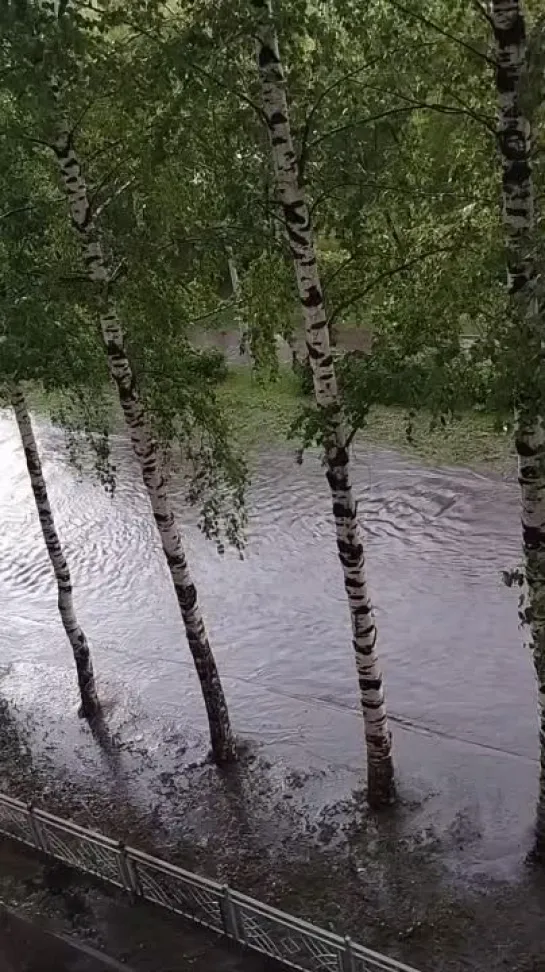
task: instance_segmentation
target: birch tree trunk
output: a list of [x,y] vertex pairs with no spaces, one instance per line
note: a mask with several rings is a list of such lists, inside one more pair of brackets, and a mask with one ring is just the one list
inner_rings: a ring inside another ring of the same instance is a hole
[[372,607],[367,587],[363,539],[358,522],[356,502],[352,490],[349,456],[339,399],[323,295],[317,267],[316,255],[308,207],[299,181],[297,163],[290,127],[285,80],[271,8],[270,0],[251,0],[257,15],[257,57],[264,111],[267,118],[279,202],[282,206],[287,236],[293,260],[304,321],[308,353],[312,370],[316,402],[332,425],[325,444],[326,473],[331,492],[338,553],[342,568],[352,624],[353,640],[365,729],[368,769],[368,801],[376,807],[392,803],[395,797],[391,736],[387,722],[382,677],[375,648],[377,635]]
[[58,590],[58,608],[65,631],[72,648],[76,666],[81,702],[80,713],[89,719],[100,711],[90,651],[86,637],[77,620],[74,607],[70,574],[56,529],[44,478],[37,444],[23,391],[20,385],[12,387],[11,399],[24,451],[27,468],[43,535],[46,547],[56,579]]
[[[240,298],[240,282],[236,263],[232,252],[232,248],[228,245],[227,250],[227,257],[229,274],[232,292],[232,295],[237,303]],[[236,322],[239,335],[239,352],[242,354],[245,345],[246,331],[243,318],[240,307],[236,306],[234,316]]]
[[88,278],[93,283],[100,307],[100,328],[107,354],[109,369],[116,386],[134,452],[140,464],[145,485],[182,616],[189,646],[200,682],[208,717],[213,756],[218,765],[236,760],[235,742],[230,724],[226,700],[197,599],[197,591],[189,570],[181,538],[169,499],[158,446],[151,432],[126,349],[124,333],[110,291],[110,278],[81,166],[73,145],[71,134],[67,128],[59,133],[54,146],[62,182],[68,199],[72,223],[79,237]]
[[512,307],[520,333],[522,354],[529,360],[528,387],[524,387],[516,418],[516,445],[522,510],[521,515],[525,578],[529,608],[522,618],[529,622],[530,639],[538,685],[540,758],[540,777],[536,832],[538,853],[545,855],[545,438],[541,405],[545,340],[545,329],[537,296],[537,271],[534,254],[535,206],[533,180],[530,161],[531,145],[530,121],[525,115],[521,99],[527,65],[526,33],[523,7],[519,0],[493,0],[490,6],[496,49],[496,83],[499,106],[498,123],[498,139],[502,168],[502,214],[505,236],[508,287],[512,300]]

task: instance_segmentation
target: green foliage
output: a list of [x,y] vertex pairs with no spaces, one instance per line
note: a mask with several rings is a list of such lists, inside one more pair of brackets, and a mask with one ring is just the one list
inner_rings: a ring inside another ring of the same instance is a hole
[[[30,380],[73,397],[72,414],[82,409],[81,428],[92,425],[92,407],[107,379],[96,329],[96,308],[88,293],[56,180],[50,147],[60,110],[71,120],[112,270],[112,286],[152,424],[166,451],[179,454],[188,479],[188,498],[202,506],[204,528],[212,537],[234,539],[242,520],[246,470],[228,401],[233,385],[220,358],[194,350],[195,331],[232,321],[242,329],[256,366],[251,395],[275,400],[287,378],[278,371],[276,334],[292,339],[300,321],[292,270],[277,202],[255,66],[252,5],[244,0],[168,5],[155,0],[86,4],[71,0],[59,22],[33,1],[1,7],[0,182],[1,378]],[[350,431],[366,426],[379,407],[400,408],[411,435],[418,422],[411,417],[421,408],[440,436],[445,421],[474,409],[495,415],[501,426],[524,394],[540,399],[544,383],[537,379],[530,335],[523,335],[527,355],[506,308],[495,136],[495,102],[488,23],[477,5],[373,0],[363,9],[351,0],[279,2],[275,8],[286,65],[292,124],[317,237],[318,257],[332,332],[341,325],[363,326],[374,334],[371,356],[343,355],[337,369]],[[319,440],[329,419],[304,405],[294,428],[307,442]],[[230,255],[240,278],[239,294],[226,296]],[[309,371],[303,364],[290,382],[309,392]],[[531,47],[535,74],[541,63],[540,33]],[[536,153],[536,177],[541,180],[542,154]],[[60,100],[51,97],[52,81],[58,86]]]
[[[495,417],[483,411],[471,410],[460,414],[444,426],[440,422],[433,424],[431,414],[420,409],[412,420],[412,435],[410,443],[407,438],[408,411],[406,407],[375,405],[370,408],[363,433],[358,434],[354,440],[354,449],[366,448],[371,443],[394,448],[434,465],[469,465],[477,468],[486,467],[505,473],[513,471],[515,461],[511,435],[497,424]],[[254,453],[264,446],[294,444],[291,431],[306,413],[297,382],[289,368],[281,368],[277,379],[266,384],[257,381],[248,368],[240,368],[231,372],[227,381],[218,392],[218,396],[231,421],[234,435],[249,453]]]
[[[216,386],[225,379],[225,364],[213,353],[196,353],[190,340],[195,318],[210,315],[221,303],[217,289],[226,264],[224,223],[231,217],[222,192],[213,193],[215,170],[206,163],[208,145],[199,139],[184,141],[183,126],[199,84],[193,81],[184,92],[170,62],[148,37],[164,27],[164,11],[160,4],[133,4],[130,9],[109,3],[91,10],[76,2],[68,4],[61,19],[37,3],[3,5],[0,17],[2,48],[9,71],[2,78],[2,149],[11,166],[0,189],[1,212],[13,208],[13,174],[22,184],[17,196],[33,202],[23,232],[15,220],[0,257],[4,301],[2,355],[3,377],[38,381],[48,391],[58,391],[62,407],[54,415],[68,427],[71,451],[84,440],[95,447],[98,474],[109,488],[113,482],[105,464],[107,435],[95,436],[103,421],[94,408],[107,382],[104,351],[98,336],[96,301],[83,273],[63,198],[58,188],[52,145],[60,120],[66,118],[73,127],[74,146],[83,162],[93,208],[111,270],[111,282],[152,426],[168,453],[179,447],[187,480],[187,498],[201,507],[203,530],[221,546],[224,540],[239,547],[243,543],[245,463],[232,444],[229,426],[216,400]],[[194,135],[203,119],[196,110]],[[215,212],[210,198],[219,200]]]
[[250,348],[256,370],[261,379],[276,378],[278,374],[278,359],[276,341],[276,334],[289,339],[293,332],[294,309],[296,305],[295,288],[292,269],[283,258],[279,250],[265,251],[248,266],[241,283],[241,295],[245,330],[243,346]]

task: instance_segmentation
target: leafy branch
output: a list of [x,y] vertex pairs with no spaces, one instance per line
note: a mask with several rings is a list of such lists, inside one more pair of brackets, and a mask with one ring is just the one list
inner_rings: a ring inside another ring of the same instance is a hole
[[[384,61],[386,54],[382,54],[347,72],[327,86],[320,94],[308,112],[303,128],[298,163],[299,180],[304,183],[304,173],[308,159],[309,147],[309,139],[313,120],[327,95],[344,83],[356,77],[363,72]],[[390,57],[406,50],[405,46],[395,48],[387,53]]]
[[482,51],[475,47],[471,44],[442,27],[434,21],[422,14],[400,3],[399,0],[387,0],[391,5],[401,12],[435,31],[440,35],[452,41],[458,45],[484,61],[493,68],[497,68],[497,62]]
[[459,244],[452,244],[452,245],[441,247],[435,247],[434,249],[418,255],[406,261],[380,273],[368,284],[361,290],[337,306],[334,310],[328,317],[328,323],[330,327],[337,319],[340,314],[355,303],[362,299],[377,286],[382,282],[406,271],[426,260],[439,254],[453,252],[459,250]]

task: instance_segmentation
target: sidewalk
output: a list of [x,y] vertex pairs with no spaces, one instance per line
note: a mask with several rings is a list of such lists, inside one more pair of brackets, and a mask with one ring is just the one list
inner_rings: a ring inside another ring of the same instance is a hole
[[[21,845],[0,837],[0,898],[9,910],[32,924],[30,931],[24,921],[13,921],[12,926],[27,949],[28,962],[37,954],[42,959],[60,957],[56,964],[21,965],[23,956],[14,951],[0,949],[0,972],[110,972],[109,957],[115,962],[113,968],[119,969],[121,962],[126,972],[211,972],[278,972],[280,966],[271,960],[243,950],[211,932],[159,907],[140,901],[132,906],[126,894],[42,857]],[[66,939],[104,953],[103,955],[71,951]],[[60,943],[50,935],[61,935],[66,940]],[[5,933],[0,923],[0,937]]]
[[127,966],[109,958],[91,947],[72,942],[63,937],[45,931],[26,919],[21,918],[11,911],[0,905],[0,972],[132,972]]

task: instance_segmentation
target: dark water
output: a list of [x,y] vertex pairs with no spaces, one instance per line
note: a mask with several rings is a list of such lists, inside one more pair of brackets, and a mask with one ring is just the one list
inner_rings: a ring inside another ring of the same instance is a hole
[[[480,840],[478,859],[516,857],[531,824],[537,774],[535,696],[532,666],[518,630],[515,594],[501,583],[501,570],[515,565],[519,557],[517,486],[465,470],[424,468],[391,452],[358,450],[353,472],[366,526],[370,584],[376,608],[388,702],[401,772],[433,796],[429,813],[443,813],[451,822],[465,814]],[[261,454],[250,494],[250,539],[244,562],[229,552],[221,558],[196,529],[194,516],[174,494],[185,526],[186,547],[238,733],[267,747],[269,759],[302,768],[327,769],[330,799],[346,795],[362,765],[361,730],[348,618],[334,546],[326,484],[318,458],[310,456],[300,468],[286,449]],[[137,471],[124,441],[114,442],[120,484],[112,501],[88,477],[80,481],[66,463],[62,434],[43,425],[38,428],[51,500],[72,571],[80,619],[90,637],[102,688],[137,744],[145,732],[147,749],[161,762],[168,733],[184,732],[202,748],[203,707],[176,606]],[[77,703],[70,652],[57,615],[55,585],[45,553],[14,423],[7,417],[0,419],[0,616],[2,620],[1,692],[23,711],[45,702],[57,721],[73,720]]]

